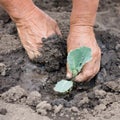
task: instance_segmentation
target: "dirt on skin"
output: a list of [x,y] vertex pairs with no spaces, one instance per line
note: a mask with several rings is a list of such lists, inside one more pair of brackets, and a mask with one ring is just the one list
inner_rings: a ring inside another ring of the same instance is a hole
[[51,36],[47,39],[43,39],[44,45],[42,51],[42,58],[40,58],[35,61],[30,61],[25,51],[21,45],[19,38],[17,34],[16,28],[14,24],[6,13],[0,8],[0,120],[37,120],[77,120],[119,120],[120,116],[120,52],[120,4],[119,0],[101,0],[99,6],[95,28],[96,38],[100,47],[102,51],[101,69],[97,76],[92,80],[88,83],[80,83],[76,86],[73,89],[70,93],[63,95],[56,94],[53,90],[53,88],[57,81],[65,77],[66,73],[66,39],[68,34],[69,28],[69,18],[72,5],[71,4],[71,0],[62,1],[55,0],[51,0],[51,3],[47,0],[34,0],[35,4],[39,7],[43,9],[48,14],[54,18],[58,23],[61,29],[63,35],[63,39],[59,36],[55,35]]

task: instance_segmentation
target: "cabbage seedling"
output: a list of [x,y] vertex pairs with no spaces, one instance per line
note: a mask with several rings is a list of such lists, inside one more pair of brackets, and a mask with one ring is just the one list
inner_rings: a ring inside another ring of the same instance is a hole
[[68,66],[72,74],[73,78],[72,77],[71,81],[66,80],[62,80],[58,82],[57,83],[54,88],[54,91],[61,93],[63,93],[68,92],[71,88],[72,90],[73,84],[73,80],[80,72],[84,65],[92,59],[91,50],[90,48],[86,47],[81,47],[74,50],[72,50],[68,53],[67,60]]

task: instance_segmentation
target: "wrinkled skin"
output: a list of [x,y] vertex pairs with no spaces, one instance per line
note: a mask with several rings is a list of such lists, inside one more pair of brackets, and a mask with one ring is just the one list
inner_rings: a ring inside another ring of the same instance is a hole
[[[97,73],[99,70],[100,66],[101,52],[99,47],[96,41],[95,36],[93,30],[93,28],[96,16],[96,12],[98,7],[98,4],[99,0],[92,0],[92,4],[90,0],[73,0],[73,6],[70,21],[70,30],[67,41],[67,51],[69,52],[71,50],[78,48],[82,46],[85,46],[91,48],[92,52],[92,60],[85,65],[82,70],[79,74],[75,79],[75,81],[79,82],[88,81],[94,77]],[[68,66],[67,68],[67,77],[70,78],[72,77],[71,71],[70,73]]]
[[[0,4],[8,13],[12,19],[16,24],[20,39],[30,59],[34,59],[40,56],[41,55],[39,51],[42,49],[42,40],[41,40],[43,37],[46,38],[52,35],[52,34],[56,34],[61,35],[60,31],[56,22],[52,18],[47,15],[33,4],[32,0],[4,0],[0,0]],[[93,0],[92,3],[88,0],[73,0],[73,7],[70,20],[70,30],[67,41],[67,48],[68,52],[71,50],[78,48],[82,46],[86,46],[92,49],[92,60],[84,66],[81,73],[77,76],[75,80],[79,82],[85,81],[89,80],[95,76],[99,70],[100,66],[100,60],[101,56],[100,49],[97,44],[94,34],[93,29],[94,22],[95,20],[98,3],[99,0]],[[67,77],[71,79],[72,75],[67,66]]]
[[33,12],[29,18],[24,18],[16,22],[18,32],[22,43],[27,52],[27,53],[29,56],[29,58],[33,60],[34,59],[40,56],[40,50],[42,47],[42,38],[47,38],[52,35],[55,34],[59,34],[59,35],[61,34],[56,22],[57,21],[55,21],[42,11],[37,8],[35,8]]
[[[46,38],[52,35],[53,34],[61,34],[57,24],[55,20],[54,20],[41,10],[34,5],[32,1],[33,0],[12,0],[12,3],[11,0],[1,0],[0,3],[2,7],[6,10],[12,19],[16,24],[20,39],[22,44],[27,52],[28,55],[31,60],[32,58],[32,60],[40,56],[40,52],[39,52],[42,47],[42,38]],[[10,3],[8,6],[8,2]]]
[[[67,47],[68,53],[71,50],[84,46],[86,46],[90,48],[91,48],[92,52],[92,60],[85,65],[82,70],[83,71],[79,73],[79,74],[75,79],[75,81],[79,82],[88,81],[94,77],[97,73],[99,71],[100,65],[101,53],[100,48],[99,48],[94,35],[93,28],[94,27],[84,26],[73,26],[71,29],[70,33],[68,37],[67,44],[68,46]],[[71,73],[68,68],[67,71],[67,77],[70,78],[72,77],[72,73]]]

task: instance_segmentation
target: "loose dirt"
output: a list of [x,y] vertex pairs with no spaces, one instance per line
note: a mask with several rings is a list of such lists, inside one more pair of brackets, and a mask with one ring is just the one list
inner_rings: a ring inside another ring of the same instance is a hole
[[36,5],[43,10],[57,21],[60,27],[63,37],[55,35],[51,36],[47,39],[43,38],[43,44],[44,42],[43,50],[41,50],[42,58],[38,59],[34,61],[30,61],[27,55],[20,42],[15,25],[4,11],[0,8],[0,120],[39,120],[92,120],[119,120],[120,116],[120,51],[120,4],[119,0],[101,0],[99,6],[95,28],[96,38],[100,47],[101,47],[102,53],[101,67],[98,75],[88,83],[80,83],[76,85],[70,93],[63,95],[56,94],[53,90],[53,88],[57,81],[65,77],[66,69],[66,39],[68,34],[69,28],[69,18],[72,5],[70,0],[63,0],[59,1],[55,0],[43,0],[45,1],[38,0],[34,0]]

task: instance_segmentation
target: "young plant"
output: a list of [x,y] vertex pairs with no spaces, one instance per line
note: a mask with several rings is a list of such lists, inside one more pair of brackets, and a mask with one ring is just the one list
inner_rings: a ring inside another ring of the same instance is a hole
[[71,88],[72,90],[73,84],[73,80],[80,72],[84,65],[92,59],[91,50],[90,48],[86,47],[81,47],[74,50],[72,50],[68,53],[67,60],[68,66],[72,74],[73,78],[72,77],[71,81],[66,80],[62,80],[58,82],[57,83],[54,88],[54,91],[61,93],[63,93],[68,92]]

